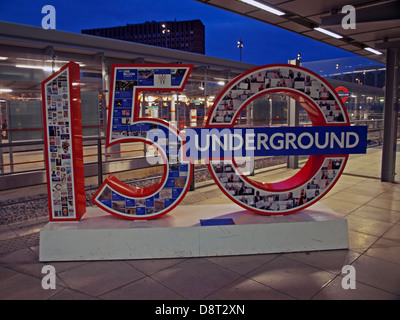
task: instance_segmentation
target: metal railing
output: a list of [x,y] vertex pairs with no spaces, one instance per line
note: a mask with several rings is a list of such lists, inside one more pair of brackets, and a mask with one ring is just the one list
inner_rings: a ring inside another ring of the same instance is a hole
[[[24,186],[39,184],[46,182],[44,158],[44,143],[41,138],[40,140],[36,140],[0,143],[0,190],[4,190]],[[150,166],[146,159],[146,143],[137,143],[124,150],[111,151],[105,148],[105,136],[88,136],[83,138],[84,150],[89,151],[84,156],[85,177],[97,177],[99,186],[103,181],[103,175],[114,172],[118,172],[148,168]],[[364,125],[368,126],[368,138],[370,147],[383,144],[383,120],[379,119],[377,120],[360,120],[352,121],[352,125]],[[23,151],[36,146],[35,150],[36,154],[29,159],[33,151]],[[197,126],[203,126],[203,118],[201,121],[196,123]],[[4,162],[5,158],[8,158],[8,162]],[[400,138],[400,127],[398,135]],[[95,158],[89,162],[90,158]]]

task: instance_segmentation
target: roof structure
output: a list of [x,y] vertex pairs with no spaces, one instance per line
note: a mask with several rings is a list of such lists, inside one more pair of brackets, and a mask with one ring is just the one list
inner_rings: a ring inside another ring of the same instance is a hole
[[[310,38],[379,62],[386,63],[384,52],[389,47],[400,47],[400,1],[396,0],[350,0],[270,0],[266,1],[260,0],[196,0],[196,1],[242,15],[243,16],[285,29]],[[342,24],[349,25],[350,11],[344,10],[350,4],[355,10],[355,29],[345,29]],[[367,50],[371,49],[377,50],[376,54]]]

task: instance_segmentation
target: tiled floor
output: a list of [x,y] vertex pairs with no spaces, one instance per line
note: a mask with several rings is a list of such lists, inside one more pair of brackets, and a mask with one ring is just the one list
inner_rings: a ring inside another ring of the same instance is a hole
[[[333,189],[321,202],[347,218],[349,227],[349,249],[329,251],[221,257],[146,260],[65,262],[51,263],[56,269],[56,289],[44,290],[41,285],[44,274],[40,273],[45,263],[38,263],[38,232],[48,219],[30,221],[22,223],[0,226],[0,299],[85,299],[180,300],[186,299],[201,300],[227,300],[302,299],[400,299],[400,185],[382,182],[376,179],[344,174]],[[229,203],[227,199],[213,183],[188,194],[182,205],[194,204]],[[341,284],[346,274],[341,272],[344,265],[353,265],[356,272],[356,288],[344,290]],[[263,177],[278,177],[288,174],[287,168],[263,173]],[[363,170],[357,163],[352,168],[350,162],[350,169]]]

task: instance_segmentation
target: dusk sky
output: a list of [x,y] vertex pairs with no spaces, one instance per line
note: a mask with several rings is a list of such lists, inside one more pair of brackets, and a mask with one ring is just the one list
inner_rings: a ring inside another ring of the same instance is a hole
[[84,0],[79,1],[51,0],[0,0],[0,20],[41,27],[41,22],[44,16],[41,12],[43,5],[53,5],[56,10],[56,29],[80,34],[82,29],[118,26],[129,24],[140,23],[147,21],[188,20],[200,19],[205,26],[206,34],[206,55],[239,61],[239,50],[236,42],[241,38],[245,44],[242,53],[242,61],[259,65],[274,63],[286,63],[288,59],[295,59],[298,53],[301,53],[303,62],[356,56],[352,53],[339,49],[273,26],[191,0],[131,0],[107,1]]

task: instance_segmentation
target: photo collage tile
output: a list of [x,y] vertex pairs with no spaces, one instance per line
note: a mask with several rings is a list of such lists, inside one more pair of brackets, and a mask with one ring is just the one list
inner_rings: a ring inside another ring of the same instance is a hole
[[231,195],[233,198],[247,206],[263,211],[283,211],[299,207],[319,196],[323,191],[330,186],[337,176],[341,169],[343,162],[343,158],[327,158],[318,173],[305,185],[300,186],[291,192],[279,192],[273,193],[261,190],[253,187],[239,175],[237,174],[233,165],[229,163],[223,163],[211,164],[216,176],[227,193]]
[[68,83],[68,71],[64,70],[58,77],[46,84],[46,102],[48,137],[48,145],[49,163],[51,187],[51,194],[53,206],[53,218],[75,217],[74,188],[73,176],[71,131],[70,102]]
[[150,89],[155,88],[169,88],[180,87],[187,69],[168,69],[164,68],[156,69],[138,69],[124,68],[126,69],[116,68],[114,91],[114,103],[112,111],[112,127],[111,138],[112,140],[125,137],[145,137],[149,127],[145,124],[132,124],[133,100],[133,89],[138,86]]
[[245,79],[234,85],[225,95],[219,103],[213,113],[211,123],[214,124],[230,124],[236,113],[247,99],[263,90],[271,88],[285,87],[295,89],[309,96],[321,110],[328,122],[343,122],[345,121],[343,112],[332,94],[326,86],[313,76],[303,71],[296,70],[286,67],[271,69],[255,72],[251,74]]

